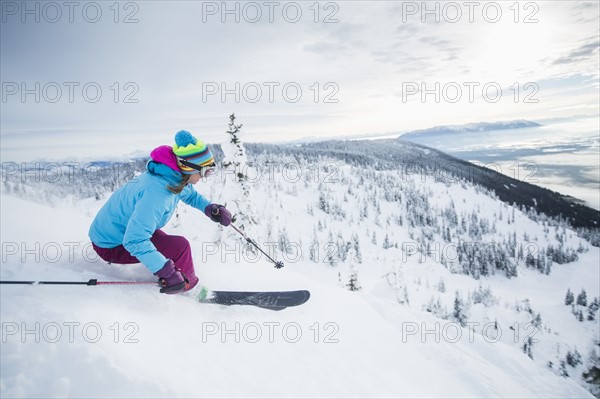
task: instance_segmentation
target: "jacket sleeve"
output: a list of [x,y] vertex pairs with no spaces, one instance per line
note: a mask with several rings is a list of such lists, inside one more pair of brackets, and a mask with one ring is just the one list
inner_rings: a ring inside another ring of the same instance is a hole
[[194,188],[189,185],[187,185],[180,194],[180,199],[185,203],[203,212],[204,212],[206,207],[210,204],[210,201],[197,192]]
[[153,274],[162,269],[167,260],[165,256],[161,254],[150,240],[156,229],[157,224],[166,210],[162,204],[165,204],[159,200],[155,196],[145,193],[137,202],[127,225],[123,240],[123,245],[128,252],[135,257],[149,269]]

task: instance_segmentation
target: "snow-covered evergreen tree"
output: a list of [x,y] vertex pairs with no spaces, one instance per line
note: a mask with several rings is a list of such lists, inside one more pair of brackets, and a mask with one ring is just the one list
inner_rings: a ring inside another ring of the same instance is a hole
[[533,341],[532,337],[527,337],[527,338],[523,345],[523,351],[526,355],[532,359],[533,359],[533,354],[532,350],[533,346]]
[[362,263],[362,254],[361,252],[359,238],[357,233],[352,234],[352,245],[354,249],[354,253],[356,258],[355,260],[358,264]]
[[465,308],[465,304],[460,294],[457,290],[455,293],[454,306],[453,316],[456,321],[461,324],[462,327],[466,326],[467,316]]
[[586,371],[582,372],[582,377],[585,382],[589,384],[591,393],[595,395],[596,397],[600,397],[600,356],[598,352],[600,348],[600,341],[596,340],[591,350],[586,363]]
[[572,367],[576,367],[578,365],[582,363],[581,356],[581,355],[575,348],[574,352],[568,351],[565,357],[565,360],[568,365]]
[[384,238],[383,244],[383,248],[386,249],[388,249],[393,246],[390,241],[389,236],[387,233]]
[[578,306],[579,305],[585,307],[587,306],[587,295],[585,289],[581,289],[583,290],[578,294],[576,302]]
[[599,307],[600,309],[600,298],[596,297],[595,297],[593,301],[589,304],[588,309],[588,311],[587,320],[592,321],[594,321],[596,317],[596,312],[597,314]]
[[446,286],[444,281],[441,277],[440,279],[437,286],[437,290],[442,293],[445,293],[446,291]]
[[237,225],[248,233],[252,232],[253,228],[257,223],[256,213],[254,207],[248,176],[249,166],[244,146],[240,137],[242,125],[237,125],[235,114],[229,115],[229,127],[227,131],[227,140],[221,145],[224,156],[222,164],[223,168],[221,172],[223,187],[223,196],[222,200],[234,216],[234,221]]
[[574,300],[574,296],[573,292],[569,289],[568,288],[564,301],[565,305],[569,305],[573,304]]
[[569,377],[569,374],[567,370],[566,363],[564,360],[561,360],[559,364],[559,375],[563,377]]

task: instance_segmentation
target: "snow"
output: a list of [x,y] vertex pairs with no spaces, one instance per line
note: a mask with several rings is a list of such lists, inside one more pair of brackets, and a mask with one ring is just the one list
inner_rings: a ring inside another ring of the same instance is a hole
[[[542,368],[508,344],[486,342],[482,336],[385,297],[385,288],[356,294],[326,282],[328,273],[320,273],[317,267],[305,264],[290,264],[278,271],[264,261],[253,263],[243,261],[196,264],[202,283],[220,289],[310,289],[312,296],[306,305],[277,312],[254,308],[200,305],[187,295],[172,296],[160,295],[154,287],[62,286],[0,286],[2,331],[1,387],[2,397],[249,397],[317,397],[329,396],[362,397],[587,397],[591,396],[571,379],[563,379]],[[106,265],[84,250],[86,233],[92,217],[82,212],[53,208],[2,195],[3,280],[29,279],[86,281],[90,279],[152,281],[152,277],[142,265]],[[572,287],[589,286],[593,271],[575,274],[569,265],[551,281],[555,284],[568,275]],[[10,255],[8,242],[31,248],[61,248],[56,263],[45,262],[44,258],[57,258],[41,250]],[[193,221],[203,230],[214,226],[207,218]],[[445,340],[423,331],[437,329],[448,334]],[[201,240],[192,240],[194,254],[202,250]],[[455,331],[460,331],[461,339],[454,343]],[[499,286],[510,281],[498,276]],[[36,261],[33,252],[43,255]],[[409,334],[416,325],[419,332]]]
[[[572,230],[542,218],[538,220],[500,201],[487,191],[463,181],[439,182],[432,175],[404,174],[401,170],[376,171],[321,157],[316,164],[283,155],[269,154],[273,166],[250,186],[252,206],[259,224],[253,225],[251,237],[286,266],[278,271],[266,258],[253,256],[236,233],[216,225],[192,207],[182,204],[164,231],[189,238],[201,284],[216,290],[311,290],[311,299],[304,305],[277,312],[249,307],[206,305],[195,302],[192,293],[167,297],[154,286],[34,286],[0,285],[0,318],[2,323],[0,397],[592,397],[581,377],[600,331],[597,321],[578,321],[564,302],[566,290],[587,292],[588,302],[600,295],[600,251]],[[49,205],[32,202],[4,193],[0,196],[2,255],[1,280],[155,281],[144,265],[109,265],[98,259],[90,246],[87,231],[92,219],[107,197],[75,199],[62,193],[57,199],[47,184],[37,194],[33,185],[22,191],[32,199]],[[495,243],[503,249],[513,236],[518,247],[539,252],[551,246],[577,252],[578,260],[563,264],[553,263],[549,276],[517,262],[517,276],[509,279],[500,271],[476,278],[460,272],[460,265],[446,264],[459,242],[479,247]],[[223,182],[230,174],[199,182],[196,189],[211,199],[227,200],[237,191]],[[559,365],[569,350],[582,354],[583,364],[567,368],[570,378],[560,377]],[[467,325],[462,327],[452,315],[456,294],[464,299]],[[342,258],[345,243],[357,243],[361,256]],[[351,293],[346,286],[352,271],[357,272],[361,291]],[[297,162],[300,179],[284,170],[288,162]],[[452,242],[442,239],[436,227],[449,227]],[[534,339],[531,359],[523,352],[528,336]],[[280,245],[284,237],[296,250],[286,254]],[[476,303],[475,293],[490,290],[483,303]],[[488,224],[488,231],[471,233],[471,228]],[[541,326],[531,328],[536,316],[541,314]]]

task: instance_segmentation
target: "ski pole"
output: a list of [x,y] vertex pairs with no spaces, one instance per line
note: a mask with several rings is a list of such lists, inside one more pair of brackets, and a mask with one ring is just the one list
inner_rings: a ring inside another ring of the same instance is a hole
[[112,282],[108,282],[99,281],[96,279],[91,279],[88,281],[48,281],[0,281],[0,284],[17,284],[40,285],[84,285],[88,286],[105,285],[145,285],[152,284],[156,285],[158,283],[156,282],[116,281]]
[[260,248],[253,240],[246,236],[246,234],[237,228],[237,227],[232,224],[229,225],[247,240],[246,241],[250,243],[266,256],[270,261],[274,263],[274,267],[278,269],[284,267],[284,263],[281,261],[276,261],[270,257],[267,253]]

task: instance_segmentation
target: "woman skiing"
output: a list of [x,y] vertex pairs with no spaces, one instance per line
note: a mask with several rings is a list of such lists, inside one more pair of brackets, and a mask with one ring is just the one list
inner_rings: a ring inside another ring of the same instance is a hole
[[211,203],[196,191],[192,186],[202,178],[214,173],[215,165],[213,155],[208,147],[190,133],[182,130],[175,135],[175,146],[163,145],[153,150],[146,166],[146,172],[136,177],[114,192],[97,214],[89,230],[89,235],[94,249],[102,259],[108,262],[120,264],[142,263],[155,275],[159,278],[160,292],[172,294],[188,291],[198,284],[199,280],[195,273],[190,245],[185,237],[165,234],[161,229],[172,217],[179,200],[203,212],[215,222],[228,226],[231,222],[231,213],[222,205]]

